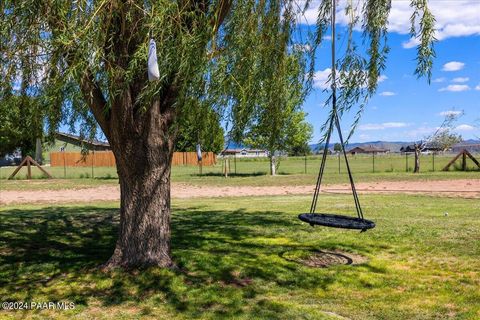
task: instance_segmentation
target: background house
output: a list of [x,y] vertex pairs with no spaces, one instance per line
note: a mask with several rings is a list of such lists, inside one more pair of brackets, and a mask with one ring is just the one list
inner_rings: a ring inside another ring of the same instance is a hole
[[[55,145],[57,149],[59,147],[64,149],[62,150],[54,150],[57,151],[71,151],[75,150],[76,151],[83,146],[85,148],[89,150],[100,151],[110,151],[111,149],[109,143],[97,140],[90,140],[82,139],[77,136],[65,133],[57,132],[55,135],[56,141]],[[69,149],[69,145],[75,146],[77,148],[71,148],[74,150]]]
[[380,148],[378,148],[370,146],[361,146],[357,147],[356,147],[347,151],[347,153],[354,155],[357,154],[384,154],[389,152],[391,150]]
[[[445,151],[440,147],[433,144],[428,144],[423,148],[422,148],[421,152],[424,153],[441,152]],[[412,145],[407,145],[402,147],[400,150],[401,153],[413,153],[415,152],[415,148],[414,144],[410,144]]]
[[267,150],[255,149],[241,148],[243,149],[224,149],[220,154],[220,156],[226,156],[245,157],[266,157],[268,156],[268,152]]

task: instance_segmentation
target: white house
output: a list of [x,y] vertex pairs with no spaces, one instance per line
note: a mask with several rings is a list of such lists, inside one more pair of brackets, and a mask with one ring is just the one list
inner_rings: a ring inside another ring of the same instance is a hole
[[245,157],[267,157],[268,155],[268,151],[264,150],[256,149],[248,149],[244,148],[242,149],[227,149],[223,150],[220,154],[220,156],[226,156]]

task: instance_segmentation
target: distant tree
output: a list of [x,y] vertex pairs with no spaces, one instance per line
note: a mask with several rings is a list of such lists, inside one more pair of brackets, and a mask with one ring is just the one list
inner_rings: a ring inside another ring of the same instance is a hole
[[270,174],[275,175],[281,160],[276,156],[278,151],[283,151],[289,153],[306,154],[306,150],[309,150],[308,142],[311,138],[313,130],[312,126],[305,121],[305,114],[300,111],[289,111],[285,108],[281,114],[277,114],[274,119],[267,117],[260,122],[250,128],[243,141],[245,144],[254,148],[259,148],[267,150],[270,163]]
[[312,154],[312,151],[308,143],[304,143],[303,145],[298,145],[293,147],[289,149],[288,154],[290,156],[301,156],[308,155]]
[[334,151],[339,152],[342,150],[342,147],[340,143],[335,143],[334,146]]
[[257,107],[253,117],[245,127],[243,135],[243,143],[254,148],[261,148],[267,150],[270,163],[270,174],[275,176],[280,162],[276,155],[277,151],[289,152],[296,148],[304,147],[312,137],[313,127],[305,121],[306,113],[300,110],[304,95],[302,63],[298,54],[288,52],[287,48],[280,48],[270,60],[272,64],[277,64],[276,68],[268,75],[264,84],[265,90],[259,94]]
[[455,144],[463,141],[462,136],[453,132],[450,131],[452,130],[445,130],[438,133],[435,137],[434,136],[429,144],[429,145],[440,148],[443,151],[445,151],[452,147]]
[[204,108],[197,112],[193,112],[179,119],[178,126],[177,138],[175,142],[175,151],[195,151],[196,145],[200,143],[202,151],[218,153],[222,151],[224,147],[224,135],[225,133],[221,125],[219,115],[214,111],[209,108]]
[[430,145],[434,145],[435,141],[439,142],[441,146],[456,143],[459,138],[461,142],[461,137],[454,134],[451,131],[456,120],[463,115],[463,111],[462,113],[455,113],[447,114],[444,120],[434,133],[426,137],[422,140],[414,143],[415,164],[414,169],[414,173],[420,173],[420,159],[421,153],[424,149]]

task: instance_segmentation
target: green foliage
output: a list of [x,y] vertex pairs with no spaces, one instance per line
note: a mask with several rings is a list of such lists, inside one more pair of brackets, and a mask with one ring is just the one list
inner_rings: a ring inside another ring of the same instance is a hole
[[335,143],[334,146],[334,151],[338,152],[342,151],[342,147],[340,143]]
[[432,146],[438,147],[442,149],[442,150],[446,150],[455,144],[460,142],[463,140],[461,135],[450,131],[451,130],[443,130],[433,137],[433,139],[428,143]]
[[250,121],[246,124],[243,142],[251,147],[266,149],[271,155],[276,151],[285,151],[293,154],[293,150],[305,148],[312,135],[313,129],[311,125],[305,121],[305,113],[299,109],[300,105],[303,101],[302,65],[298,62],[298,56],[283,53],[275,61],[284,61],[270,74],[265,83],[266,90],[258,95],[258,104]]
[[[299,7],[297,2],[292,0],[272,1],[182,1],[152,0],[139,3],[132,1],[81,0],[73,2],[66,0],[23,0],[19,1],[5,0],[0,3],[0,57],[1,73],[0,86],[3,92],[10,91],[19,79],[28,84],[28,95],[43,96],[47,128],[51,134],[61,122],[69,123],[71,128],[80,127],[80,135],[95,135],[98,123],[109,139],[112,123],[120,123],[128,119],[136,125],[145,119],[140,115],[153,106],[161,102],[173,106],[179,124],[186,123],[194,105],[189,100],[194,99],[204,102],[230,124],[233,137],[240,138],[257,113],[258,98],[272,97],[279,89],[265,82],[275,70],[280,70],[285,61],[273,59],[298,44],[293,34],[300,12],[308,7],[311,1],[306,1],[305,8]],[[349,1],[347,8],[350,36],[354,27],[361,25],[368,45],[364,53],[349,36],[346,50],[337,61],[340,114],[358,106],[357,123],[367,99],[375,90],[378,78],[384,68],[388,47],[386,43],[386,30],[390,1]],[[417,75],[429,75],[432,64],[434,19],[428,9],[426,0],[410,0],[415,11],[411,22],[420,28],[412,28],[412,35],[419,38]],[[300,47],[312,48],[298,53],[309,72],[307,88],[311,85],[315,63],[315,52],[329,26],[332,0],[321,0],[315,33],[308,39],[300,39]],[[149,37],[156,40],[161,80],[148,83],[146,70],[147,48]],[[278,82],[275,86],[286,85]]]
[[431,69],[433,65],[433,59],[435,56],[435,52],[433,46],[436,40],[435,35],[435,18],[429,9],[427,0],[412,0],[411,5],[414,9],[411,18],[411,36],[419,41],[419,45],[417,47],[417,66],[415,72],[418,77],[427,75],[429,83],[431,78]]
[[[218,59],[218,64],[214,70],[213,77],[216,81],[225,84],[229,97],[226,103],[231,107],[231,116],[232,128],[230,137],[235,141],[240,141],[249,146],[268,150],[271,155],[276,151],[285,151],[290,152],[295,149],[303,149],[311,137],[312,131],[312,126],[305,122],[305,113],[299,110],[306,94],[304,77],[306,64],[305,53],[301,46],[289,43],[292,31],[292,9],[287,9],[282,14],[282,2],[258,2],[258,10],[264,13],[256,24],[239,18],[239,23],[246,24],[245,29],[250,35],[245,38],[243,34],[235,31],[231,32],[235,45],[246,50],[232,50]],[[228,69],[239,69],[239,77],[235,77],[228,73]],[[240,28],[237,24],[230,28]],[[250,51],[246,48],[257,48]]]
[[304,143],[303,145],[298,145],[290,148],[289,152],[288,150],[288,155],[291,156],[302,156],[311,155],[312,153],[312,151],[308,143]]
[[5,96],[1,99],[0,118],[0,156],[10,153],[19,147],[23,156],[29,155],[34,157],[36,138],[43,138],[43,120],[45,116],[38,99],[24,95],[10,94]]
[[180,118],[178,122],[177,121],[178,129],[177,138],[175,144],[175,151],[195,151],[197,143],[200,143],[202,151],[211,151],[215,153],[220,153],[224,147],[224,131],[220,124],[219,115],[208,106],[202,105],[197,105],[197,107],[191,109],[189,113]]

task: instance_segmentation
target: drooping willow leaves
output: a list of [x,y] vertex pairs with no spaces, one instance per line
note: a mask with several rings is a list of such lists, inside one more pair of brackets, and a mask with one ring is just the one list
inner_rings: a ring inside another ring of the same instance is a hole
[[[178,119],[192,112],[208,112],[209,107],[229,122],[233,136],[240,137],[258,114],[258,108],[269,91],[268,82],[279,68],[275,63],[276,54],[297,55],[302,76],[296,79],[307,79],[297,90],[303,99],[312,85],[316,51],[329,27],[332,0],[318,0],[318,17],[312,37],[299,40],[296,31],[303,10],[313,5],[311,1],[279,0],[215,0],[211,1],[171,0],[122,1],[112,0],[2,0],[0,4],[0,99],[11,93],[39,97],[45,112],[41,113],[49,132],[53,133],[61,123],[69,124],[72,129],[79,128],[82,134],[94,135],[97,124],[109,136],[108,121],[126,121],[117,117],[122,100],[134,102],[127,116],[133,122],[152,105],[152,101],[173,99]],[[347,0],[345,7],[349,18],[347,47],[337,60],[340,114],[355,107],[360,115],[367,100],[375,91],[378,79],[384,70],[387,53],[387,26],[391,0]],[[412,18],[412,36],[419,39],[417,75],[430,77],[433,56],[434,19],[428,8],[426,0],[410,0],[414,11]],[[148,82],[146,68],[148,42],[151,37],[156,40],[160,74],[160,81]],[[363,30],[364,44],[356,44],[351,34],[360,25]],[[300,43],[312,49],[301,51],[291,49]],[[21,83],[28,84],[23,91],[18,89]],[[281,33],[271,31],[274,24]],[[92,105],[102,105],[101,110],[94,109]]]

